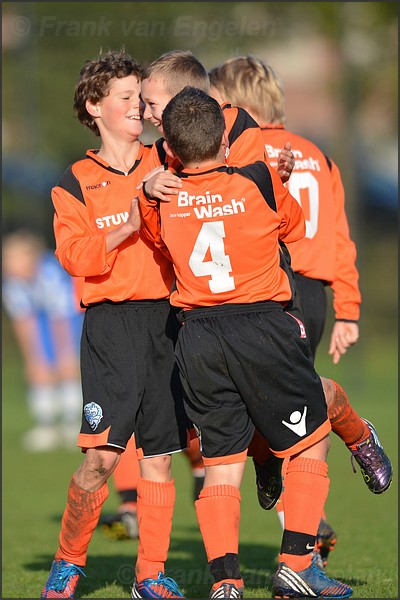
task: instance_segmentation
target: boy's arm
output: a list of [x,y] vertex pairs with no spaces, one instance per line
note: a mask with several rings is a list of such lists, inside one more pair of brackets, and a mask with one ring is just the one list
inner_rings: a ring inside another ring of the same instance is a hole
[[279,239],[286,243],[297,241],[305,236],[305,221],[304,214],[300,205],[290,193],[283,184],[280,177],[274,169],[270,166],[269,170],[274,191],[277,212],[281,218],[281,224],[279,230]]
[[95,231],[90,222],[86,205],[64,189],[58,186],[52,189],[52,199],[55,211],[53,226],[56,242],[56,255],[64,269],[72,276],[81,277],[87,277],[105,275],[111,270],[118,253],[117,248],[107,254],[106,247],[106,233]]
[[141,233],[145,235],[169,260],[172,260],[169,252],[163,241],[161,233],[161,223],[160,212],[158,203],[153,200],[149,200],[142,189],[138,192],[141,221]]
[[[227,158],[227,163],[231,166],[242,166],[259,161],[263,161],[269,164],[265,149],[265,144],[263,138],[262,132],[257,122],[244,109],[226,104],[222,106],[229,142],[229,152]],[[294,156],[291,150],[291,144],[287,141],[278,158],[277,171],[283,183],[288,180],[295,164]]]
[[336,206],[336,243],[335,266],[335,278],[331,286],[333,291],[334,301],[334,308],[336,320],[343,320],[358,321],[360,314],[361,295],[358,284],[359,275],[356,266],[356,247],[354,243],[351,239],[347,217],[345,211],[345,194],[339,170],[337,166],[331,160],[332,164],[331,176]]
[[360,313],[361,295],[358,284],[359,275],[356,266],[356,247],[350,236],[349,227],[345,210],[345,194],[339,170],[336,164],[331,160],[331,176],[336,206],[336,242],[335,265],[335,278],[331,286],[333,293],[333,302],[336,321],[333,326],[328,353],[332,356],[334,364],[338,363],[342,355],[346,353],[349,347],[357,342],[359,338],[359,330],[358,321]]

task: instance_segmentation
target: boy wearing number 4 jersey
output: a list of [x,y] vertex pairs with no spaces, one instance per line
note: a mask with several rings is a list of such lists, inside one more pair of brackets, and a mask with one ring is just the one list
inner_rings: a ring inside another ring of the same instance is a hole
[[198,89],[187,88],[172,99],[162,114],[167,153],[178,158],[183,167],[180,175],[182,186],[177,195],[155,207],[141,192],[142,230],[161,248],[170,253],[176,274],[176,289],[171,295],[171,304],[180,308],[183,322],[176,347],[177,360],[186,394],[186,411],[199,432],[206,471],[204,487],[195,506],[211,572],[215,581],[209,597],[242,597],[243,587],[238,555],[238,542],[240,519],[240,486],[249,445],[256,427],[268,441],[274,455],[289,459],[286,481],[288,504],[278,568],[273,585],[276,597],[296,596],[349,597],[352,592],[350,587],[328,577],[312,563],[311,555],[329,486],[327,459],[330,427],[322,384],[313,366],[308,343],[302,335],[297,321],[287,311],[292,301],[291,272],[282,254],[281,243],[300,240],[306,231],[301,207],[283,186],[279,176],[262,161],[243,167],[228,167],[225,162],[227,139],[223,114],[217,102]]

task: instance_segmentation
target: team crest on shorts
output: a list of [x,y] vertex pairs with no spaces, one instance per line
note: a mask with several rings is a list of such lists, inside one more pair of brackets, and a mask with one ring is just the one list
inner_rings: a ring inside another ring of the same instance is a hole
[[90,403],[85,405],[83,410],[85,417],[93,432],[96,430],[103,416],[102,408],[94,402]]

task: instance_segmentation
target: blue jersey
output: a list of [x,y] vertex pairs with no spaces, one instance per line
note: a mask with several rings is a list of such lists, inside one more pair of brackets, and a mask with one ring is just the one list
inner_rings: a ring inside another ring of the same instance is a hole
[[78,351],[83,318],[83,312],[77,307],[72,278],[65,271],[51,251],[46,251],[41,255],[34,278],[29,280],[20,278],[3,277],[3,287],[2,291],[4,308],[10,317],[14,320],[29,318],[34,318],[37,322],[37,327],[40,338],[39,342],[43,348],[45,356],[50,362],[54,362],[56,358],[52,327],[56,322],[65,321],[69,322],[77,353]]

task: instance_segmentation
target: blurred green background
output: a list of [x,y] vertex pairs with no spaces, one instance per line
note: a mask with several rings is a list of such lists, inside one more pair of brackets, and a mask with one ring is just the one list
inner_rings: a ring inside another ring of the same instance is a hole
[[[352,236],[357,245],[362,297],[360,341],[335,368],[327,356],[332,310],[316,361],[320,373],[338,380],[349,391],[356,410],[373,421],[391,437],[384,440],[392,455],[397,455],[397,296],[398,251],[397,247],[398,91],[398,2],[2,2],[3,91],[3,234],[23,225],[42,233],[53,248],[51,189],[70,163],[82,157],[87,148],[98,147],[98,139],[80,125],[72,110],[74,87],[84,60],[96,57],[100,50],[124,48],[140,62],[149,61],[172,49],[191,49],[208,69],[232,56],[253,53],[272,65],[284,81],[288,128],[315,141],[339,165],[345,186],[347,210]],[[17,497],[23,495],[24,483],[14,476],[13,457],[21,431],[29,425],[29,418],[24,412],[24,384],[22,363],[6,320],[3,329],[3,458],[6,523],[19,522]],[[72,472],[72,464],[56,504],[61,512],[67,482]],[[396,519],[392,497],[391,511],[384,515],[397,533]],[[143,139],[147,143],[155,140],[154,128],[145,128]],[[69,459],[75,468],[81,458],[78,453]],[[13,532],[10,527],[6,533],[11,544]],[[49,540],[46,552],[53,549],[54,540]],[[46,469],[45,455],[38,462]],[[340,507],[331,506],[331,511],[340,513]],[[38,586],[44,577],[38,572]],[[48,556],[41,567],[46,571]],[[339,465],[333,479],[341,474]],[[379,522],[379,513],[370,515]]]

